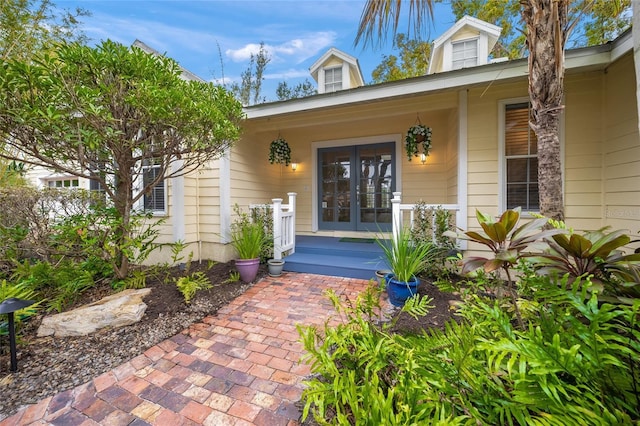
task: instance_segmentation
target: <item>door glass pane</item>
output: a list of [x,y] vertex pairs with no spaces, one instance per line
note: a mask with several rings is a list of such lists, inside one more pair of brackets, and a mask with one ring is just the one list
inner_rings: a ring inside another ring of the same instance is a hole
[[359,153],[359,171],[360,175],[359,180],[359,205],[360,211],[359,218],[361,223],[391,223],[391,203],[390,203],[392,188],[392,150],[391,146],[377,146],[373,147],[360,148]]
[[351,204],[350,199],[351,195],[350,186],[350,181],[351,153],[348,149],[344,151],[325,151],[321,153],[322,193],[322,197],[321,214],[323,222],[350,222]]

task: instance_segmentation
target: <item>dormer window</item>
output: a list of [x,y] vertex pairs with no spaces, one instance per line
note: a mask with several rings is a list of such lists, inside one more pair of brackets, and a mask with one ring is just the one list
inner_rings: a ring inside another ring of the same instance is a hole
[[334,92],[342,89],[343,85],[342,84],[342,67],[334,67],[325,69],[325,93]]
[[459,69],[478,65],[478,37],[473,39],[465,40],[456,42],[452,42],[452,69]]

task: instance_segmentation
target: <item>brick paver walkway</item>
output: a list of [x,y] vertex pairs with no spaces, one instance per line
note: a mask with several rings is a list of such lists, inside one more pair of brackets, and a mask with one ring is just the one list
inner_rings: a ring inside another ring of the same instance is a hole
[[353,297],[366,287],[368,281],[314,275],[287,273],[280,277],[262,280],[227,306],[181,333],[149,349],[145,353],[81,386],[45,399],[0,422],[0,426],[27,425],[147,425],[240,425],[288,426],[297,425],[300,413],[296,404],[302,393],[302,380],[309,372],[309,367],[299,362],[302,350],[295,324],[322,324],[335,311],[323,292],[330,288],[343,295]]

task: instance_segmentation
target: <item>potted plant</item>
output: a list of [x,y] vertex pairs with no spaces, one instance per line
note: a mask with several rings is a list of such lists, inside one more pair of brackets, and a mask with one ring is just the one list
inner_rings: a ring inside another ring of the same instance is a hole
[[241,217],[241,220],[232,225],[231,240],[232,245],[238,253],[238,257],[235,262],[242,281],[247,282],[252,282],[257,275],[260,263],[260,257],[266,238],[263,224],[260,221],[256,222],[252,222],[246,217]]
[[408,129],[405,139],[405,146],[408,159],[410,162],[413,156],[417,157],[420,155],[419,144],[422,144],[422,152],[425,156],[425,158],[428,157],[431,147],[431,139],[432,131],[430,127],[420,124],[415,124]]
[[390,303],[395,306],[403,306],[407,299],[417,294],[417,289],[420,283],[416,275],[424,269],[426,262],[434,258],[436,251],[435,246],[429,242],[422,242],[414,241],[408,228],[403,228],[399,233],[395,240],[386,240],[378,239],[377,241],[383,251],[384,258],[391,271],[385,278],[385,281]]
[[267,261],[268,267],[269,275],[273,277],[277,277],[281,275],[285,261],[281,259],[270,259]]
[[270,164],[283,164],[287,167],[291,162],[291,150],[286,140],[279,136],[278,138],[272,141],[270,145],[269,156],[269,160]]

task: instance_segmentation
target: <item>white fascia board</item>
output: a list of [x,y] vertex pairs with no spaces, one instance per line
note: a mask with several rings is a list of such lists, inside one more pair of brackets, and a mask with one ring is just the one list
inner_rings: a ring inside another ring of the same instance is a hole
[[632,31],[628,30],[616,40],[611,51],[611,62],[616,61],[620,57],[628,52],[633,50],[633,42]]
[[[311,110],[359,103],[363,103],[404,96],[448,89],[458,89],[473,85],[525,77],[528,72],[527,58],[512,61],[488,64],[476,67],[466,68],[393,82],[308,97],[300,99],[257,105],[245,108],[246,118],[251,119],[260,118]],[[608,45],[589,47],[566,52],[565,65],[567,70],[585,67],[603,67],[611,63],[611,47]]]

